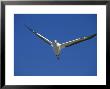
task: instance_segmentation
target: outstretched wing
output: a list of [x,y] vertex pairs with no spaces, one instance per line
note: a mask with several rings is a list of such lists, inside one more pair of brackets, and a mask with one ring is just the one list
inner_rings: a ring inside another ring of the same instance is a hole
[[36,32],[32,29],[27,26],[27,25],[24,26],[36,36],[43,40],[45,42],[50,45],[52,45],[52,42],[40,34]]
[[80,38],[67,42],[61,44],[61,48],[69,47],[69,46],[82,42],[86,40],[88,40],[96,36],[96,34],[92,34],[94,35],[83,37],[84,38]]

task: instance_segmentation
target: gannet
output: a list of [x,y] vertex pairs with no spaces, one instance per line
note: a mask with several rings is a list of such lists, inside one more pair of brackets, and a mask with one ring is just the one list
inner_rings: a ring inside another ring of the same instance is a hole
[[37,37],[38,37],[44,41],[46,43],[51,46],[54,50],[55,54],[58,60],[60,55],[61,49],[62,49],[73,45],[79,43],[90,39],[96,36],[96,34],[92,34],[92,35],[80,38],[69,41],[64,43],[60,43],[56,40],[52,41],[49,40],[45,37],[35,31],[26,25],[24,26],[30,31]]

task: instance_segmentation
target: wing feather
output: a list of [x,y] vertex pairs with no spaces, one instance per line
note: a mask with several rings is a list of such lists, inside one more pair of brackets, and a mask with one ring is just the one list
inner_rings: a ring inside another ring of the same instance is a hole
[[61,44],[61,48],[69,47],[69,46],[82,42],[90,39],[96,36],[96,34],[95,34],[81,38],[76,39],[71,41],[66,42]]
[[52,45],[52,42],[40,34],[36,32],[32,29],[30,28],[26,25],[24,26],[30,31],[37,37],[38,37],[48,44],[51,45]]

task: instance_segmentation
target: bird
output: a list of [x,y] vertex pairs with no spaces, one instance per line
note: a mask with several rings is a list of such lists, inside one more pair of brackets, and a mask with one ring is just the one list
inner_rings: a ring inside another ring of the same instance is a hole
[[59,57],[62,49],[68,47],[70,47],[71,46],[79,43],[90,39],[96,36],[96,34],[94,34],[87,36],[76,39],[66,42],[62,43],[59,43],[57,40],[51,41],[42,35],[37,32],[28,26],[26,25],[24,26],[30,31],[37,37],[41,39],[46,43],[51,46],[54,50],[55,54],[58,60],[59,59],[61,58]]

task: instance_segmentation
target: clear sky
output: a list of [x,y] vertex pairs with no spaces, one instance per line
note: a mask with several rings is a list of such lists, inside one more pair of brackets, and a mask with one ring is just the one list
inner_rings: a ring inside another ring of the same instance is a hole
[[17,76],[96,76],[97,74],[97,37],[95,37],[91,39],[72,46],[62,49],[60,57],[60,60],[57,60],[57,59],[51,46],[50,46],[40,39],[34,36],[24,25],[25,24],[39,33],[47,38],[52,41],[56,40],[60,43],[69,41],[80,37],[87,36],[97,33],[97,15],[95,14],[15,14],[14,17],[14,75]]

